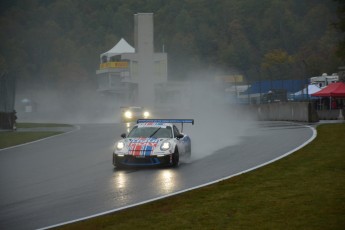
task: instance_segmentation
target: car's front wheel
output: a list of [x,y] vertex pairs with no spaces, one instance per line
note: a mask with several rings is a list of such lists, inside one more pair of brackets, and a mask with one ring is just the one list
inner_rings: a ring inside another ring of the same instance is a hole
[[113,156],[113,164],[116,169],[120,169],[121,168],[121,164],[119,163],[118,158],[117,160],[115,156]]

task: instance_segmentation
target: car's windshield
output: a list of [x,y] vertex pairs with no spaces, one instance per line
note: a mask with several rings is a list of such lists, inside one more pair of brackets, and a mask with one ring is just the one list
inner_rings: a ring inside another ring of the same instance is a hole
[[134,107],[129,109],[132,111],[135,112],[142,112],[143,109],[139,107]]
[[134,127],[128,135],[129,138],[141,138],[139,137],[146,138],[152,137],[155,138],[172,138],[172,132],[171,127],[167,126],[168,127],[136,127],[138,126]]

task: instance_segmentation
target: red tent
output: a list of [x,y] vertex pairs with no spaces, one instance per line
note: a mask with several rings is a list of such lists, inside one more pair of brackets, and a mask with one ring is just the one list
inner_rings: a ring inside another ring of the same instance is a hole
[[345,97],[345,83],[341,82],[336,82],[338,83],[333,83],[329,85],[323,89],[313,94],[311,94],[311,96],[318,97]]

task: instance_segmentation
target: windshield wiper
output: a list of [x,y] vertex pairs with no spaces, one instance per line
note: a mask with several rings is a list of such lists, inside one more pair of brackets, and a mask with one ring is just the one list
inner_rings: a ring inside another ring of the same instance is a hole
[[152,133],[149,137],[150,138],[154,136],[161,128],[160,126],[159,128]]

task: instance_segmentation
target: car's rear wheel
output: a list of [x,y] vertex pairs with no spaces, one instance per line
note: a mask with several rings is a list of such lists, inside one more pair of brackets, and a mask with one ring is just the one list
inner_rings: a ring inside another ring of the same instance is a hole
[[186,159],[188,162],[191,158],[191,146],[190,146],[186,153]]
[[175,148],[175,150],[173,154],[172,155],[172,167],[177,167],[179,164],[179,153],[177,148]]

